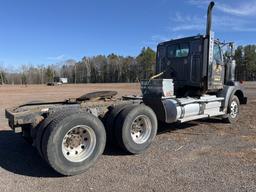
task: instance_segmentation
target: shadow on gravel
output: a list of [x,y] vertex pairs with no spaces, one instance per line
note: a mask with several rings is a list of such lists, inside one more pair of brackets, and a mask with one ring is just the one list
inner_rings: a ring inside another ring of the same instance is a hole
[[229,124],[224,122],[220,119],[216,118],[211,118],[209,119],[200,119],[196,121],[198,122],[207,123],[222,124]]
[[198,125],[199,124],[194,121],[191,122],[183,123],[182,124],[178,123],[167,124],[162,122],[158,122],[159,126],[158,124],[158,133],[157,133],[158,135],[163,134],[169,132],[170,132],[181,129],[185,129],[193,127]]
[[[160,122],[158,122],[158,131],[157,135],[163,134],[165,133],[174,131],[180,129],[184,129],[192,127],[197,125],[199,124],[195,122],[191,122],[180,124],[176,123],[168,124]],[[113,143],[107,143],[103,155],[116,156],[120,156],[131,155],[131,154],[123,150],[115,144]]]
[[206,119],[208,118],[204,119],[200,119],[184,123],[177,123],[167,124],[162,122],[158,122],[159,126],[158,127],[158,134],[162,134],[168,132],[174,131],[180,129],[185,129],[193,127],[199,125],[203,123],[210,124],[226,124],[221,119],[215,118]]
[[[16,174],[35,177],[63,177],[53,170],[38,154],[36,149],[29,144],[25,142],[22,137],[10,131],[4,130],[6,131],[0,131],[0,167],[8,171],[12,172]],[[159,123],[158,131],[158,135],[163,134],[167,132],[171,132],[180,129],[185,129],[190,128],[196,126],[202,122],[214,123],[221,122],[220,120],[211,120],[206,120],[194,121],[190,122],[181,124],[171,124]],[[129,155],[129,154],[115,145],[108,143],[104,151],[103,155],[116,156]]]
[[23,140],[21,136],[17,135],[11,131],[0,131],[0,167],[8,171],[12,172],[16,174],[35,177],[59,177],[61,176],[57,173],[40,157],[35,148],[28,144]]
[[105,149],[103,153],[103,155],[112,156],[123,156],[130,155],[129,153],[123,150],[115,144],[110,143],[112,144],[107,143]]

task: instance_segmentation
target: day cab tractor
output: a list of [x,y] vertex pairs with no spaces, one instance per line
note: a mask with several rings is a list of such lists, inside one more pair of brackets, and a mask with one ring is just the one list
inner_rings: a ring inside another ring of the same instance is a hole
[[194,120],[214,117],[233,124],[238,120],[240,109],[240,104],[247,104],[247,99],[242,84],[235,81],[235,66],[234,53],[235,49],[233,43],[223,43],[214,38],[214,34],[211,30],[213,2],[208,7],[206,34],[183,38],[160,43],[157,48],[156,75],[147,80],[141,80],[142,96],[124,96],[120,98],[115,97],[116,91],[104,91],[89,93],[78,98],[57,102],[32,102],[6,110],[6,118],[8,118],[10,127],[16,132],[21,132],[24,138],[36,148],[43,159],[56,171],[64,175],[74,175],[84,172],[95,163],[104,150],[106,142],[114,143],[130,154],[136,154],[144,152],[150,145],[157,134],[158,122],[171,123],[182,123]]

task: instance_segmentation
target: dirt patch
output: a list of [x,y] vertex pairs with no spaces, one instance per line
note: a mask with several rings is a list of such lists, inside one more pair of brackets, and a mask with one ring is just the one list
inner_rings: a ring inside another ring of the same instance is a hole
[[252,150],[248,150],[233,152],[226,152],[222,153],[225,154],[223,155],[229,158],[238,158],[242,160],[247,162],[250,161],[255,163],[256,161],[256,152],[253,148]]
[[241,136],[241,139],[245,141],[250,142],[256,143],[256,135],[249,135],[247,136]]

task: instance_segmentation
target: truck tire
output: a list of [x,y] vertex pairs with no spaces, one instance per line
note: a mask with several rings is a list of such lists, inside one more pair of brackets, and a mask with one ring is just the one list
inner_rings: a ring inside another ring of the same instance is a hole
[[227,116],[223,119],[225,121],[223,122],[229,123],[233,123],[237,122],[239,116],[240,108],[240,104],[239,100],[237,96],[233,95],[230,100],[228,106]]
[[111,107],[105,116],[104,123],[106,129],[107,139],[107,143],[108,145],[112,145],[116,144],[115,129],[115,124],[118,114],[123,110],[128,107],[134,107],[137,105],[129,105],[129,106],[126,104],[121,104],[114,107]]
[[117,118],[115,125],[116,126],[115,130],[116,136],[119,146],[128,152],[132,154],[138,154],[144,152],[150,145],[154,139],[156,135],[157,131],[157,119],[155,114],[153,110],[144,104],[140,104],[135,107],[128,107],[122,111],[120,113]]
[[101,121],[96,117],[91,114],[84,112],[80,112],[78,113],[66,113],[66,115],[60,116],[52,121],[48,126],[43,136],[42,141],[42,152],[45,159],[54,170],[61,174],[66,176],[79,174],[85,171],[92,166],[103,152],[105,147],[106,141],[106,134],[105,129]]
[[43,120],[43,121],[39,123],[35,129],[36,129],[36,137],[34,143],[35,146],[39,154],[43,159],[44,157],[42,151],[42,141],[43,135],[48,125],[55,119],[62,116],[66,116],[68,114],[75,113],[75,110],[70,110],[70,109],[68,110],[56,111],[56,112],[49,114],[49,116]]
[[41,157],[48,163],[47,153],[47,149],[48,148],[42,147],[47,145],[47,137],[44,136],[46,132],[46,131],[52,122],[53,120],[58,119],[62,119],[70,115],[77,113],[79,113],[79,110],[75,110],[67,109],[63,111],[56,111],[56,112],[49,115],[43,123],[41,127],[43,131],[41,131],[41,135],[40,144],[39,143],[40,147]]
[[114,144],[115,142],[115,134],[113,133],[115,122],[117,116],[120,112],[121,111],[125,108],[125,105],[123,104],[119,105],[118,105],[114,107],[111,107],[107,113],[106,114],[104,118],[104,124],[106,129],[107,139],[107,144],[110,145]]

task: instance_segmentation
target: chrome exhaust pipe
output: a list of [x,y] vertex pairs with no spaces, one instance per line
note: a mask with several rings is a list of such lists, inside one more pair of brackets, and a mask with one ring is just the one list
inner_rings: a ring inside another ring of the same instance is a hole
[[215,4],[212,0],[212,3],[211,1],[208,7],[207,16],[207,21],[206,32],[206,36],[209,36],[210,34],[212,23],[212,10]]

